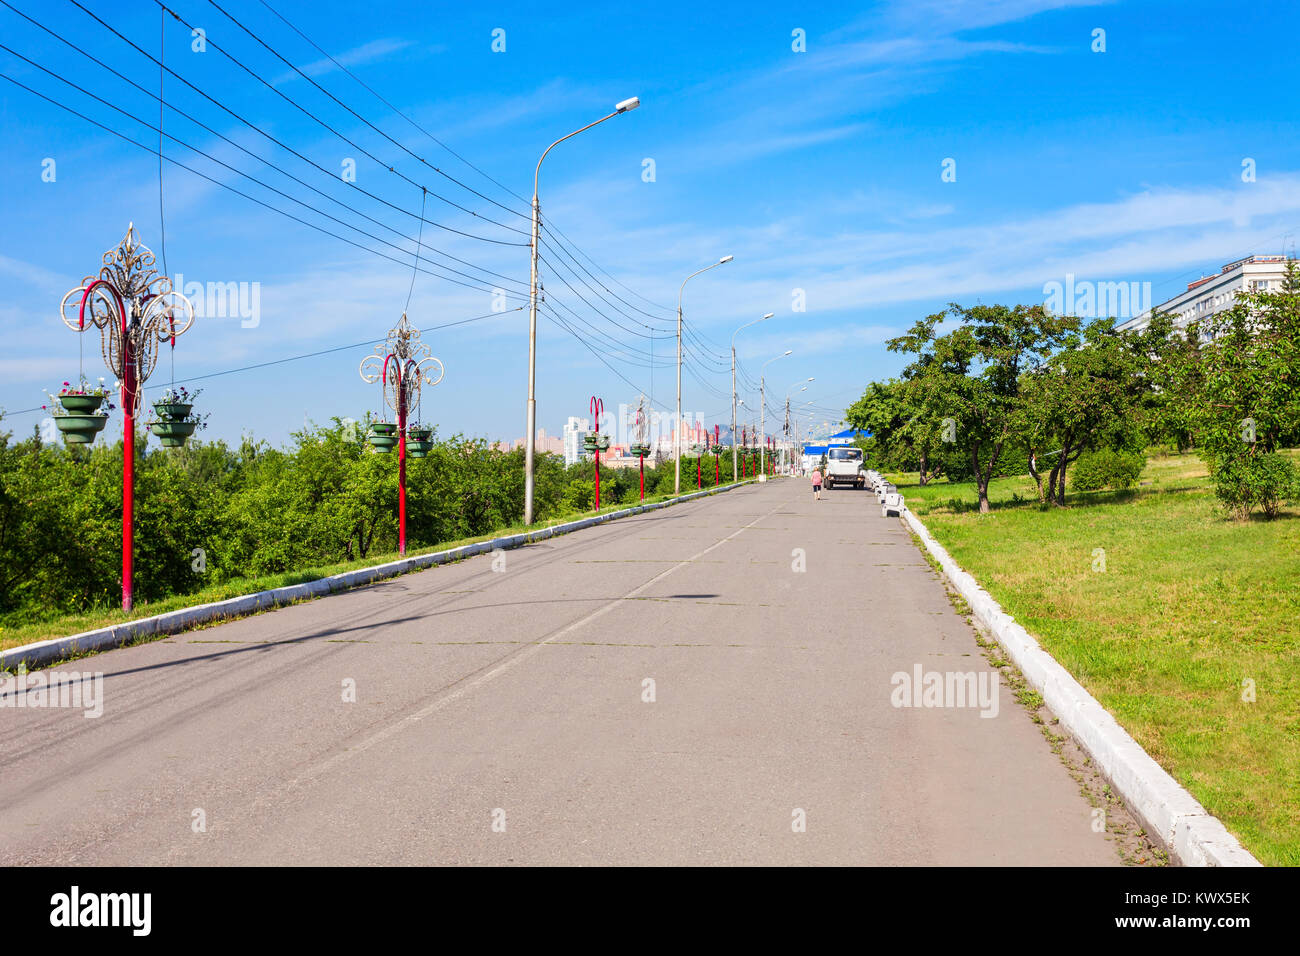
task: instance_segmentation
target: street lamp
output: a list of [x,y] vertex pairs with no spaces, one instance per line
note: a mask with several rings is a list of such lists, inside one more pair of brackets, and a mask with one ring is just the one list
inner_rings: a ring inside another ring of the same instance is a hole
[[[88,276],[62,298],[59,309],[62,321],[71,329],[82,335],[92,326],[99,330],[105,363],[121,384],[121,403],[124,416],[122,510],[122,610],[133,610],[133,594],[135,417],[140,407],[143,386],[157,366],[159,345],[169,342],[174,351],[176,337],[186,332],[193,324],[196,310],[188,298],[174,289],[171,277],[157,273],[155,253],[139,241],[132,222],[121,244],[102,255],[102,266],[97,275]],[[181,406],[188,417],[189,406]]]
[[727,255],[716,262],[687,276],[679,290],[679,299],[677,313],[677,327],[676,418],[674,446],[675,464],[675,494],[680,493],[680,468],[682,419],[681,396],[682,342],[682,322],[683,318],[682,301],[685,284],[693,277],[732,260],[735,256]]
[[760,436],[762,440],[760,444],[760,474],[764,474],[766,437],[765,432],[765,368],[771,363],[792,354],[792,350],[786,350],[783,354],[772,359],[762,365],[760,379]]
[[733,455],[733,479],[738,465],[738,455],[735,440],[737,401],[736,384],[736,359],[735,338],[738,333],[746,328],[773,317],[774,313],[768,312],[760,318],[739,327],[733,334],[731,338],[731,359],[732,395],[733,399],[732,403],[731,440]]
[[535,398],[536,339],[537,327],[538,279],[540,212],[538,196],[538,182],[542,163],[551,149],[560,143],[617,115],[631,111],[640,105],[639,97],[631,97],[616,104],[613,112],[555,141],[542,154],[535,171],[532,211],[530,288],[529,352],[528,391],[526,418],[525,484],[524,525],[531,525],[533,521],[536,405]]
[[[406,555],[406,515],[407,511],[406,472],[408,414],[420,407],[422,385],[437,386],[445,374],[443,363],[431,354],[430,347],[420,341],[420,331],[410,324],[404,312],[397,325],[388,332],[385,342],[376,346],[373,352],[362,360],[359,371],[360,377],[369,384],[380,381],[384,401],[394,410],[397,420],[395,428],[372,422],[366,438],[376,450],[386,452],[391,449],[391,433],[395,430],[398,449],[399,528],[398,545],[399,555]],[[429,448],[430,428],[411,426],[413,445],[412,457],[425,457]]]

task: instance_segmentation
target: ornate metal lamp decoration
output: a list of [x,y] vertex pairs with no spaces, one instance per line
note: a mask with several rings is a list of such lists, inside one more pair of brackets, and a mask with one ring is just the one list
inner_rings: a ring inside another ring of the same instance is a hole
[[594,431],[584,438],[584,451],[595,454],[595,510],[600,511],[600,451],[610,449],[610,439],[608,435],[601,435],[599,425],[599,415],[604,409],[602,399],[592,396],[590,402],[589,407],[594,419]]
[[[385,342],[376,346],[374,352],[363,359],[359,369],[361,379],[368,383],[381,382],[382,401],[396,413],[397,423],[373,422],[366,438],[377,451],[389,452],[396,443],[399,459],[399,554],[406,554],[406,493],[407,415],[413,410],[418,411],[421,400],[422,386],[437,386],[444,377],[445,369],[441,361],[432,355],[428,345],[420,341],[421,332],[410,324],[404,312],[397,325],[389,331]],[[429,449],[431,429],[417,425],[412,431],[412,456],[423,457]]]
[[644,502],[644,459],[650,452],[650,447],[647,440],[648,419],[645,413],[645,398],[643,394],[639,400],[635,415],[636,439],[629,449],[630,453],[639,458],[640,480],[640,500]]
[[720,484],[720,457],[721,453],[720,432],[720,425],[715,424],[713,439],[713,446],[715,454],[715,488]]
[[82,284],[65,294],[60,305],[60,318],[72,330],[83,334],[92,325],[100,330],[103,360],[121,384],[121,398],[124,420],[122,609],[132,609],[134,452],[134,418],[139,409],[142,387],[157,366],[160,343],[169,342],[174,349],[176,337],[190,329],[194,319],[194,304],[173,288],[171,279],[155,270],[156,255],[137,238],[132,222],[122,243],[104,254],[98,275],[84,277]]

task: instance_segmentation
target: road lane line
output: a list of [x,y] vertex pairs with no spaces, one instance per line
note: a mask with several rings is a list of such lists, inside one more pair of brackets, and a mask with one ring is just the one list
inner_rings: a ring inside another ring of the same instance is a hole
[[350,757],[360,754],[435,713],[518,665],[547,645],[607,614],[624,601],[636,599],[641,593],[677,570],[698,560],[772,515],[786,504],[778,504],[770,510],[694,555],[661,572],[627,593],[557,631],[543,640],[534,642],[517,653],[508,657],[491,669],[448,691],[418,711],[390,724],[359,743],[322,761],[288,783],[285,789],[291,789],[316,779]]

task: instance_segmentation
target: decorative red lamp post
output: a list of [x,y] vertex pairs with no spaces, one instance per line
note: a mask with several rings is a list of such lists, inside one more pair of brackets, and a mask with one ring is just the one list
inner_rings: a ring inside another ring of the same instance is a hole
[[638,406],[636,419],[637,433],[637,441],[630,448],[631,453],[639,458],[640,482],[640,501],[644,502],[644,460],[650,449],[646,441],[646,432],[647,422],[644,413],[644,396]]
[[[406,554],[406,446],[408,412],[420,406],[422,385],[437,386],[445,375],[444,363],[432,356],[429,346],[420,341],[420,331],[410,325],[404,312],[397,325],[389,331],[385,342],[376,346],[374,353],[363,358],[359,370],[361,378],[368,383],[381,382],[383,400],[397,413],[396,442],[398,450],[399,514],[399,555]],[[393,444],[393,427],[385,423],[372,423],[367,439],[377,451],[388,452]],[[433,378],[429,375],[436,365],[437,377]]]
[[720,456],[721,452],[720,437],[720,425],[715,425],[713,441],[713,445],[715,453],[715,488],[720,484]]
[[599,416],[603,409],[603,400],[592,395],[589,408],[593,415],[594,423],[595,476],[595,509],[598,513],[600,509],[600,462],[601,440],[599,425]]
[[194,306],[186,297],[174,290],[169,276],[157,274],[155,253],[138,241],[132,222],[121,244],[104,254],[98,276],[86,276],[81,285],[65,294],[60,305],[60,317],[73,332],[84,333],[90,323],[101,331],[102,351],[107,367],[120,380],[124,427],[122,515],[122,609],[130,612],[133,601],[134,420],[140,404],[142,387],[157,366],[159,344],[169,341],[174,349],[176,337],[187,331],[194,322]]

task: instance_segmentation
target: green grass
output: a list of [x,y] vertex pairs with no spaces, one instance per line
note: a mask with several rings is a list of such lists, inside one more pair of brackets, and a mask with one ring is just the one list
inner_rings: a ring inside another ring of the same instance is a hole
[[[1066,508],[1039,505],[1034,485],[1028,477],[996,480],[990,491],[992,513],[979,516],[974,486],[939,482],[920,488],[914,475],[894,477],[908,504],[949,552],[1101,702],[1142,746],[1267,865],[1300,865],[1300,509],[1294,504],[1277,520],[1232,521],[1214,499],[1203,462],[1190,455],[1152,459],[1134,491],[1069,494]],[[1245,680],[1254,681],[1255,703],[1242,701]],[[1105,571],[1094,570],[1098,549],[1104,550]]]
[[[304,583],[333,575],[399,560],[399,554],[393,553],[372,553],[363,559],[267,575],[237,578],[193,592],[150,602],[137,602],[131,612],[114,609],[100,609],[79,613],[54,615],[45,620],[8,627],[0,627],[0,651],[43,640],[65,636],[198,605],[224,600],[275,588]],[[527,526],[518,524],[478,536],[439,543],[420,548],[408,547],[407,558],[529,531]],[[533,525],[532,530],[630,508],[635,504],[615,504],[600,509],[559,516]],[[673,499],[674,494],[646,496],[646,504]],[[694,487],[683,489],[682,495],[695,493]]]

